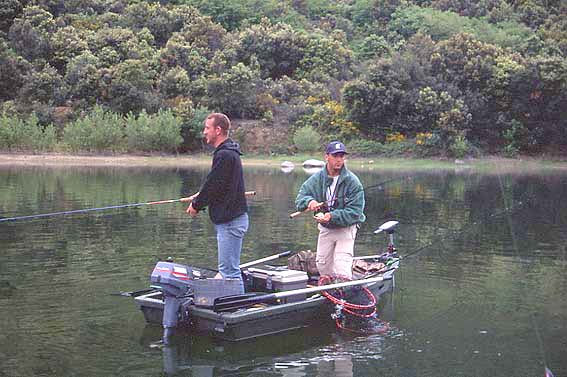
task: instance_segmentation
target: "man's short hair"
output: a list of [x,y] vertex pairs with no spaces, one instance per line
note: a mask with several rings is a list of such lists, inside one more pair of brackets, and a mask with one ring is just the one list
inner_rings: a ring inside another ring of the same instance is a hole
[[207,120],[212,119],[213,121],[213,126],[216,127],[220,127],[224,134],[228,134],[228,130],[230,129],[231,123],[229,119],[225,114],[221,113],[211,113],[207,118]]

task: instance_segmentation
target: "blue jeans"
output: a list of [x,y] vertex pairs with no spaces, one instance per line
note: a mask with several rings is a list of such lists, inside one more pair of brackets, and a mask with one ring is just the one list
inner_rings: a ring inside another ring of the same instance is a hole
[[244,286],[242,282],[242,277],[240,267],[240,260],[243,238],[249,227],[249,218],[247,213],[245,213],[228,222],[220,224],[215,224],[215,228],[217,236],[218,250],[218,269],[223,278],[227,278],[240,279],[242,288],[241,290],[244,294]]

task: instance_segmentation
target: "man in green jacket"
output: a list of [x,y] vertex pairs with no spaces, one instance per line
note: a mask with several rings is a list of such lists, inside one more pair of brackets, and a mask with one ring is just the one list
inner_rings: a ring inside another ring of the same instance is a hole
[[296,200],[296,206],[299,211],[309,210],[315,212],[314,218],[318,224],[319,234],[318,238],[316,262],[320,275],[328,275],[352,278],[352,267],[355,237],[359,226],[366,218],[363,212],[365,204],[363,187],[358,177],[348,170],[345,165],[345,159],[347,152],[344,144],[338,141],[333,141],[326,146],[325,153],[326,164],[323,169],[306,180],[302,185]]

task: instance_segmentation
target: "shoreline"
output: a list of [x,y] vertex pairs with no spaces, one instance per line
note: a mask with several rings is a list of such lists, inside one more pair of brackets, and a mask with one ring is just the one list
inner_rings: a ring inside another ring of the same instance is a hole
[[[18,154],[0,153],[0,167],[6,166],[19,167],[144,167],[159,168],[184,167],[210,164],[212,156],[204,154],[200,155],[172,155],[168,156],[160,155],[128,155],[124,154],[110,155],[83,155],[52,153],[40,154]],[[273,161],[251,161],[247,164],[256,165],[266,165]]]
[[[44,153],[40,154],[30,153],[5,153],[0,153],[0,168],[13,167],[46,167],[55,168],[78,167],[138,168],[181,168],[195,166],[210,166],[212,154],[174,155],[92,154]],[[536,169],[567,170],[567,161],[528,157],[512,159],[500,157],[488,156],[486,157],[460,160],[448,159],[421,159],[409,157],[395,157],[391,158],[379,157],[354,157],[349,159],[350,165],[353,167],[383,170],[402,169],[419,170],[469,168],[477,169],[532,170]],[[306,159],[313,158],[323,160],[323,155],[314,154],[312,155],[278,156],[244,155],[242,161],[244,166],[280,168],[283,161],[291,161],[299,168]]]

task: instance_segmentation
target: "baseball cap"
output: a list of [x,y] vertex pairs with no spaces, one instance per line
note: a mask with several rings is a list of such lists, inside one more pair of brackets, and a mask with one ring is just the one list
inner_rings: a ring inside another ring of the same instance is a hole
[[326,154],[330,154],[343,153],[348,154],[348,153],[344,144],[338,141],[331,141],[327,146],[325,152]]

